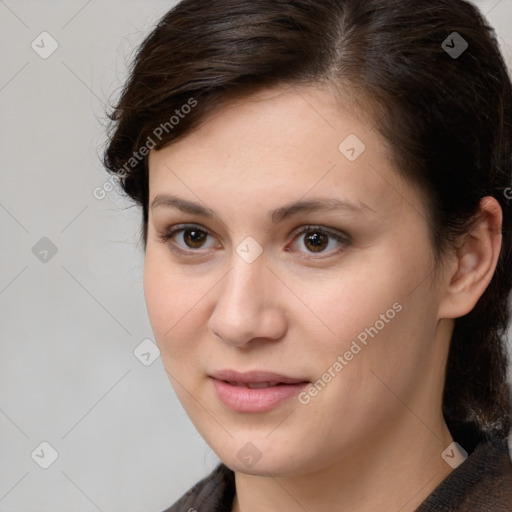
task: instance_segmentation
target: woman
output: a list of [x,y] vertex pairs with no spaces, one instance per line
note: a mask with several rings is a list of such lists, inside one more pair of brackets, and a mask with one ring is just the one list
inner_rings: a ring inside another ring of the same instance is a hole
[[169,12],[141,45],[121,98],[112,113],[113,128],[103,162],[120,178],[124,191],[142,207],[145,256],[144,284],[149,316],[168,376],[190,419],[223,462],[168,511],[423,511],[512,511],[512,468],[505,443],[511,426],[511,400],[506,378],[505,336],[512,276],[511,242],[512,88],[493,33],[474,6],[461,0],[184,0]]

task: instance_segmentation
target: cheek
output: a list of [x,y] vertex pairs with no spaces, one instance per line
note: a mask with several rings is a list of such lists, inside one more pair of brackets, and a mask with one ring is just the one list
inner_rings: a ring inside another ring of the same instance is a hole
[[[305,296],[305,301],[321,320],[324,326],[323,331],[326,335],[316,341],[322,346],[322,352],[332,360],[349,350],[358,351],[357,345],[361,346],[361,353],[353,358],[365,365],[381,365],[392,359],[406,366],[409,359],[414,367],[428,345],[426,340],[434,338],[436,321],[436,300],[430,289],[428,276],[431,271],[431,261],[426,244],[422,253],[419,241],[414,250],[402,251],[389,247],[387,251],[374,252],[357,265],[351,265],[349,270],[340,274],[339,278],[320,280],[312,293]],[[417,339],[417,343],[410,342]]]
[[393,274],[388,268],[386,272],[379,271],[378,264],[361,265],[360,269],[353,268],[349,271],[341,273],[328,279],[317,281],[314,291],[304,296],[304,301],[323,323],[327,344],[332,343],[334,339],[338,340],[337,345],[333,349],[341,349],[340,344],[349,343],[352,339],[379,320],[381,315],[389,311],[388,316],[393,319],[396,313],[392,306],[404,296],[397,279],[393,279]]
[[167,352],[178,354],[182,351],[189,351],[194,347],[190,339],[193,332],[200,329],[205,324],[197,318],[201,313],[201,300],[205,295],[210,287],[204,279],[192,279],[177,268],[170,266],[168,260],[157,251],[148,248],[145,258],[144,267],[144,293],[149,317],[155,337],[164,358]]

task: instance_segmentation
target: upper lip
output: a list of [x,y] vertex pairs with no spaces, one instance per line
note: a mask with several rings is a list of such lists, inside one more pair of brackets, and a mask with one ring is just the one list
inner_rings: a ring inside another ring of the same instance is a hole
[[271,372],[257,370],[243,373],[228,369],[224,370],[220,370],[209,375],[218,380],[248,384],[249,383],[260,383],[271,382],[287,384],[294,384],[307,382],[307,379],[294,378]]

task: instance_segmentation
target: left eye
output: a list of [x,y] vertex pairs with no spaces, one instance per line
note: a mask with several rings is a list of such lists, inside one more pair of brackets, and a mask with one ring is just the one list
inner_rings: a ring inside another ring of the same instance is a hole
[[328,253],[333,251],[337,246],[342,248],[350,243],[347,236],[341,233],[332,232],[320,227],[309,226],[299,232],[295,239],[307,252],[315,254],[316,253]]

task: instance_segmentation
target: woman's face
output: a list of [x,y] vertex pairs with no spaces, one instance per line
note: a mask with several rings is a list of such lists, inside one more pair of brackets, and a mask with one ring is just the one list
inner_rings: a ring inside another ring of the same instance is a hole
[[387,158],[380,136],[370,126],[342,109],[325,89],[271,89],[222,109],[195,132],[162,150],[150,152],[149,218],[144,281],[148,312],[165,368],[180,400],[197,429],[224,462],[234,470],[255,474],[292,475],[325,467],[372,446],[386,433],[415,434],[424,420],[434,428],[441,424],[441,398],[448,333],[439,326],[442,289],[433,278],[433,257],[427,229],[425,209],[419,192],[400,177]]

